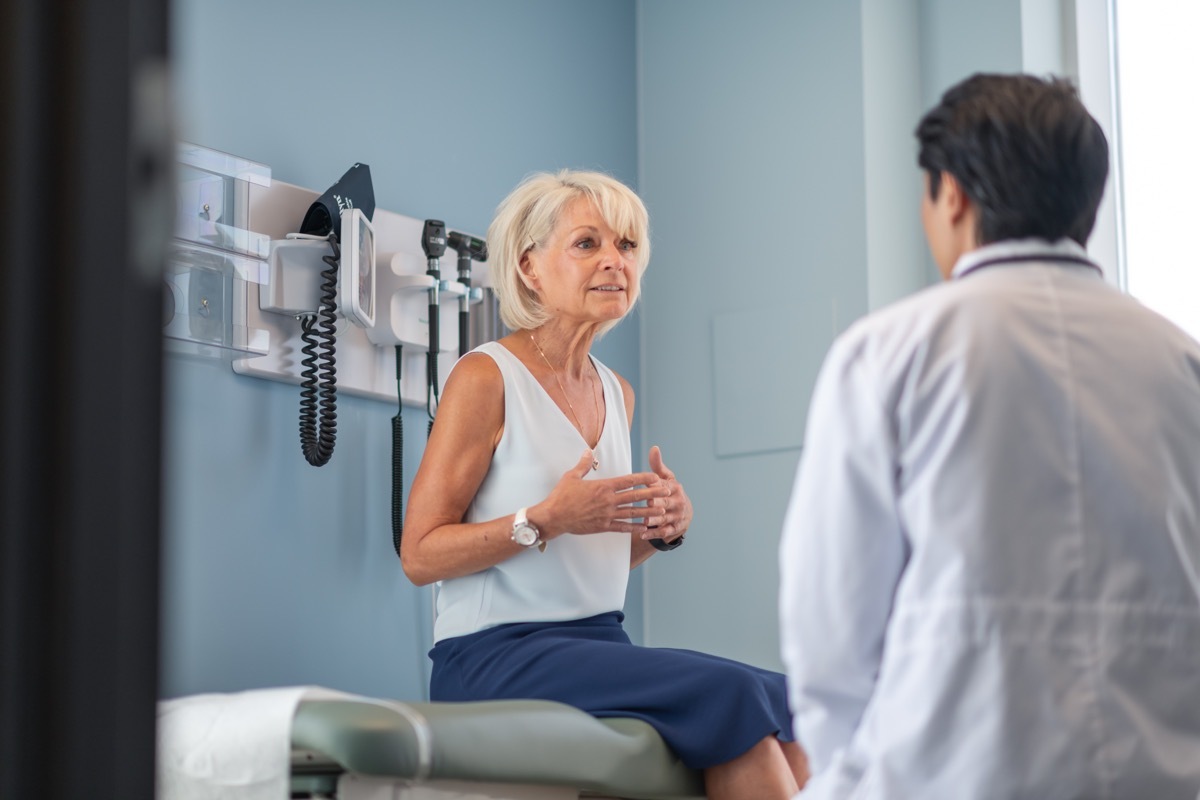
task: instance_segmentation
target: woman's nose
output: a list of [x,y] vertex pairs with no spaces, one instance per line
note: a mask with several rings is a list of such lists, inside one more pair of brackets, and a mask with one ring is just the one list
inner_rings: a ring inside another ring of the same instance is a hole
[[623,252],[622,252],[618,243],[614,242],[609,242],[604,245],[602,251],[602,267],[605,269],[618,269],[623,270],[626,266]]

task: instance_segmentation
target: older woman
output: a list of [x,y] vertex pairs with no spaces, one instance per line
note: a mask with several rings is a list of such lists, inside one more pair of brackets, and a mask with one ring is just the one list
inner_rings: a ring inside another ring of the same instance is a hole
[[412,487],[402,542],[402,568],[416,585],[439,582],[430,699],[444,701],[528,698],[561,701],[600,717],[637,717],[654,726],[687,766],[703,770],[710,798],[789,798],[807,778],[805,758],[793,740],[782,675],[692,651],[633,646],[621,626],[628,573],[652,555],[680,546],[693,517],[691,501],[655,446],[648,451],[649,472],[631,473],[630,435],[635,397],[629,383],[590,355],[591,344],[632,309],[649,256],[647,213],[639,198],[620,182],[599,173],[566,171],[529,177],[503,201],[489,230],[490,265],[504,323],[513,333],[463,356],[448,378],[431,436]]

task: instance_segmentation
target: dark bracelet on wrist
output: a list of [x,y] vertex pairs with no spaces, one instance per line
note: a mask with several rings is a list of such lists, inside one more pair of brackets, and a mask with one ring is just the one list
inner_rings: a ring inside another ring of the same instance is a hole
[[[673,550],[681,546],[684,542],[685,536],[681,536],[669,543],[660,538],[653,538],[648,540],[651,546],[660,551],[665,552]],[[650,526],[652,529],[658,526]]]

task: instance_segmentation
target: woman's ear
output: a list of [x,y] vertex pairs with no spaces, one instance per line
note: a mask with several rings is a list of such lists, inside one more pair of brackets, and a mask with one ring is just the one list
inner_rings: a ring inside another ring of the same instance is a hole
[[532,257],[532,250],[526,250],[521,256],[518,263],[518,270],[521,280],[530,291],[536,293],[540,285],[538,280],[535,261]]

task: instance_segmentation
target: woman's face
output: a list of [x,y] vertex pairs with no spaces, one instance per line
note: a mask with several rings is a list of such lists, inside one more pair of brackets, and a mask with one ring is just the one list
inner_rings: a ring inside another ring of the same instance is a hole
[[540,301],[553,317],[582,322],[603,322],[622,318],[628,311],[637,288],[636,249],[638,245],[612,230],[589,199],[577,198],[565,207],[557,225],[545,242],[526,252],[521,260],[521,268],[526,284],[537,293]]

